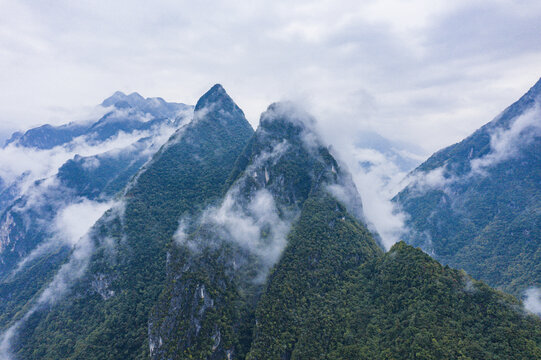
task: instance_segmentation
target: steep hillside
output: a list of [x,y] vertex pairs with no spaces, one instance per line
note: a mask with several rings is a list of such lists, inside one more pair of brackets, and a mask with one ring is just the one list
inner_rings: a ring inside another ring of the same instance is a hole
[[[295,225],[288,238],[288,244],[282,257],[269,277],[265,290],[257,306],[254,336],[248,359],[326,358],[336,337],[340,337],[343,333],[333,324],[340,319],[326,313],[330,309],[325,307],[332,301],[344,300],[344,282],[348,277],[348,272],[356,269],[364,263],[375,258],[383,255],[383,251],[379,248],[368,230],[351,216],[343,206],[330,196],[322,192],[315,192],[305,203],[299,220]],[[362,296],[365,290],[359,289],[357,296]]]

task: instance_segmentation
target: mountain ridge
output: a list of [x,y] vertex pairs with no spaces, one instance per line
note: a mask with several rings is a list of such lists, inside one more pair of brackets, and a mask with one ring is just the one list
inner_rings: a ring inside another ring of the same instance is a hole
[[541,101],[541,79],[523,96],[494,119],[462,141],[437,152],[410,174],[413,181],[392,200],[408,215],[407,226],[412,230],[405,240],[409,243],[421,247],[437,259],[454,267],[463,268],[474,277],[487,281],[491,285],[520,296],[530,286],[541,286],[541,248],[539,228],[541,221],[539,214],[541,194],[540,187],[541,177],[541,113],[538,108]]

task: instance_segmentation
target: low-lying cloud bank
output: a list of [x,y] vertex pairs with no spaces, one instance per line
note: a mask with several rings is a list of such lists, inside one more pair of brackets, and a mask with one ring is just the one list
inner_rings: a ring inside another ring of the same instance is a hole
[[68,203],[59,210],[52,222],[46,230],[49,234],[46,239],[21,260],[11,275],[15,275],[21,271],[26,265],[53,249],[57,249],[63,246],[67,246],[71,248],[75,248],[84,236],[104,213],[116,203],[112,201],[103,202],[93,201],[83,198],[79,198],[72,203]]
[[[42,148],[22,145],[17,139],[0,149],[0,192],[10,187],[14,198],[26,192],[37,180],[44,179],[54,176],[63,164],[77,156],[94,159],[94,163],[88,162],[89,167],[100,165],[96,158],[91,158],[105,153],[110,157],[132,150],[136,150],[140,141],[148,141],[147,148],[141,152],[140,156],[148,156],[167,141],[176,129],[190,121],[193,116],[193,108],[189,106],[184,106],[169,119],[157,119],[152,115],[134,108],[119,109],[112,106],[108,107],[97,106],[103,111],[90,114],[83,121],[73,122],[61,128],[63,133],[58,136],[66,142],[49,148]],[[30,144],[43,142],[48,145],[49,138],[46,132],[54,130],[50,129],[43,132],[39,129],[30,135]],[[82,134],[71,138],[69,134],[80,134],[82,130]],[[70,129],[80,129],[73,133]],[[151,120],[156,120],[149,124],[145,124]]]
[[520,156],[525,146],[541,137],[541,107],[537,103],[512,120],[509,127],[497,127],[490,132],[490,152],[482,157],[470,159],[470,172],[459,176],[452,173],[444,166],[425,172],[408,173],[414,165],[419,165],[423,159],[422,155],[404,148],[393,148],[392,143],[376,134],[364,133],[360,142],[355,140],[355,135],[348,135],[349,139],[341,143],[331,135],[328,141],[332,143],[340,158],[344,160],[352,171],[353,177],[362,198],[366,218],[368,223],[373,225],[379,234],[384,247],[388,249],[405,234],[411,230],[405,227],[406,215],[391,200],[398,192],[410,185],[411,195],[423,194],[428,190],[435,188],[450,194],[449,186],[457,182],[464,181],[477,176],[486,176],[490,168],[512,158]]
[[403,236],[408,230],[405,226],[406,217],[391,200],[406,184],[404,180],[408,172],[421,162],[424,158],[414,146],[404,143],[395,143],[388,140],[373,131],[363,131],[363,132],[349,134],[349,139],[341,140],[330,135],[326,140],[331,144],[331,150],[334,156],[344,162],[351,173],[354,184],[362,200],[364,219],[370,229],[378,234],[382,246],[387,250]]

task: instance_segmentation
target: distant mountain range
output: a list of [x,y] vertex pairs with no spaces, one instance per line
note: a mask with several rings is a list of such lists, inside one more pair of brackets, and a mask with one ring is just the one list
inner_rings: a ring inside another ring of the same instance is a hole
[[[524,311],[520,300],[475,280],[465,273],[442,265],[423,252],[401,241],[385,252],[377,234],[368,229],[361,198],[348,170],[337,160],[314,129],[315,118],[294,104],[285,102],[271,104],[261,116],[259,127],[254,131],[239,108],[221,85],[214,85],[193,107],[118,93],[102,102],[112,111],[93,124],[70,124],[13,136],[4,150],[59,151],[65,160],[55,169],[31,169],[4,179],[4,205],[0,226],[0,357],[8,359],[484,359],[532,359],[541,357],[541,319]],[[374,140],[358,147],[375,149],[407,170],[418,160],[374,135]],[[414,182],[395,199],[408,212],[414,201]],[[410,175],[426,178],[424,173],[433,169],[422,165]],[[508,165],[509,170],[522,153],[518,150]],[[416,216],[412,211],[409,226],[414,227]],[[440,254],[422,243],[428,253]],[[483,162],[478,170],[489,169]],[[413,236],[406,240],[418,244]]]
[[160,98],[144,98],[136,92],[126,96],[123,92],[116,92],[111,96],[103,101],[101,106],[112,110],[96,122],[89,121],[85,122],[75,122],[59,126],[44,125],[27,131],[23,133],[15,132],[3,147],[13,143],[20,146],[41,149],[50,149],[56,146],[66,144],[81,136],[85,136],[89,141],[98,142],[106,140],[122,131],[127,133],[148,130],[165,121],[177,122],[182,119],[192,110],[191,106],[179,103],[169,103]]

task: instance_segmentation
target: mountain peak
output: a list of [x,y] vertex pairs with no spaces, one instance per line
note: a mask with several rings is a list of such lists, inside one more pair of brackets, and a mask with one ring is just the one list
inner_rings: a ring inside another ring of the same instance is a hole
[[499,116],[493,121],[497,124],[502,124],[508,126],[508,121],[504,120],[510,120],[514,118],[518,115],[523,112],[528,108],[541,101],[541,77],[520,99],[510,106]]
[[210,88],[198,101],[195,107],[195,112],[203,109],[212,107],[216,104],[220,103],[224,106],[234,104],[233,100],[229,96],[221,84],[216,84]]
[[260,132],[268,135],[273,133],[272,137],[282,138],[291,140],[295,139],[304,141],[309,138],[314,142],[319,143],[317,132],[315,129],[315,118],[303,109],[303,108],[292,102],[287,101],[283,102],[278,102],[271,104],[261,116],[260,121]]
[[264,126],[272,122],[285,122],[300,128],[302,129],[313,128],[316,120],[308,112],[298,105],[289,101],[283,101],[281,102],[276,102],[271,104],[261,116],[261,125]]
[[218,83],[214,85],[209,89],[208,93],[213,92],[218,92],[225,93],[225,90],[221,84]]
[[127,97],[128,96],[124,93],[120,91],[116,91],[114,94],[104,100],[103,101],[101,105],[105,107],[113,106],[116,103],[120,101],[125,101]]
[[127,96],[128,98],[136,100],[145,100],[145,98],[138,93],[137,92],[133,92]]
[[228,122],[235,119],[245,119],[244,113],[231,98],[220,84],[216,84],[207,91],[198,101],[194,109],[196,118],[204,118]]
[[103,101],[101,105],[105,107],[115,105],[120,102],[125,102],[132,106],[143,103],[145,102],[145,98],[135,91],[128,95],[120,91],[116,91],[113,95],[107,98]]

